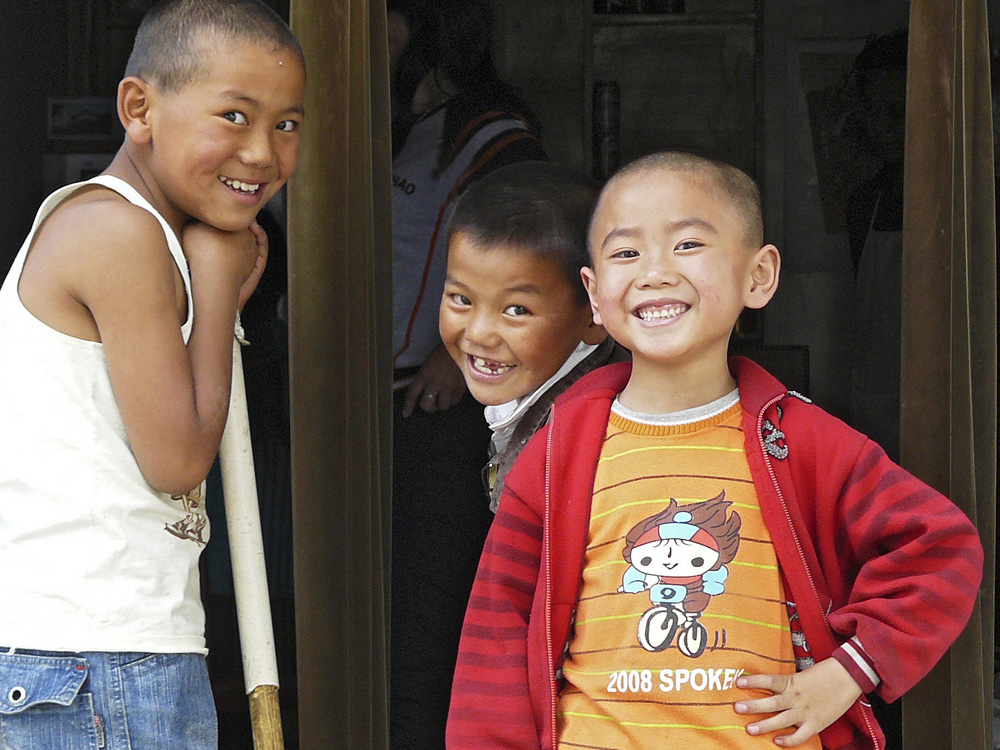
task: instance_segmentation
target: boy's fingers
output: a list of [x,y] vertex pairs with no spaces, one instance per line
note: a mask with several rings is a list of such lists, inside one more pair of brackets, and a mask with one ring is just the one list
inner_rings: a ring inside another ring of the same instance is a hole
[[741,689],[762,689],[767,690],[773,693],[780,693],[786,690],[790,682],[790,676],[786,675],[768,674],[747,674],[740,676],[737,680],[737,686]]
[[266,258],[268,252],[269,240],[267,233],[260,225],[254,222],[250,227],[255,239],[257,254]]
[[786,728],[792,727],[794,731],[776,736],[773,743],[781,747],[795,747],[801,745],[818,733],[814,723],[804,721],[798,724],[786,722],[781,724],[770,724],[765,727],[765,722],[759,722],[760,731],[756,734],[760,734]]
[[256,250],[258,257],[263,258],[267,258],[269,247],[269,241],[267,235],[265,234],[262,236],[255,236]]
[[752,689],[769,691],[772,695],[754,699],[745,699],[737,702],[734,706],[737,713],[758,713],[773,712],[786,709],[791,705],[790,700],[784,695],[791,683],[791,677],[787,675],[765,674],[741,675],[737,680],[737,687],[744,690]]
[[791,712],[787,711],[783,711],[747,725],[747,733],[755,736],[782,729],[798,726]]
[[775,738],[775,744],[781,747],[796,747],[808,741],[815,733],[810,729],[806,729],[804,725],[796,728],[794,732],[784,735]]
[[737,702],[734,707],[737,713],[742,714],[773,714],[777,712],[787,710],[790,706],[790,702],[786,700],[780,695],[774,695],[763,698],[750,700],[742,700]]

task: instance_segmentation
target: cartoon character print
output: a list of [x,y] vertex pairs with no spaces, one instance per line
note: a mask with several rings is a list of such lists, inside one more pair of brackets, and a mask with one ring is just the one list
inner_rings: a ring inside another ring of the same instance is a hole
[[180,503],[186,514],[184,518],[172,524],[165,524],[165,531],[181,539],[194,542],[200,546],[204,546],[207,542],[204,532],[208,522],[205,514],[201,509],[203,505],[202,487],[198,486],[185,494],[171,495],[171,500]]
[[676,635],[678,650],[692,658],[700,656],[707,646],[708,632],[698,620],[713,597],[723,593],[728,575],[727,565],[735,558],[740,542],[741,517],[734,511],[727,518],[727,508],[733,504],[726,500],[724,491],[713,499],[681,507],[673,497],[665,510],[640,522],[627,533],[623,556],[630,565],[623,577],[620,593],[648,592],[652,607],[641,616],[638,629],[639,643],[648,651],[657,652],[668,648]]

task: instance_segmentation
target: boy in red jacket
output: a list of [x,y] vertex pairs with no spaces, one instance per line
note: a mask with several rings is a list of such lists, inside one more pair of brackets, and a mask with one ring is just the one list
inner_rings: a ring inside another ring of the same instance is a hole
[[982,550],[975,528],[954,504],[892,463],[878,446],[745,360],[726,361],[729,336],[743,307],[762,308],[776,292],[780,260],[776,247],[762,243],[759,193],[751,178],[731,166],[687,154],[668,152],[645,157],[615,174],[601,194],[589,231],[592,266],[582,271],[596,321],[632,353],[633,363],[602,368],[580,380],[555,403],[550,422],[526,448],[510,473],[482,558],[463,630],[448,727],[448,748],[747,748],[766,747],[883,748],[884,741],[864,694],[875,691],[891,702],[924,676],[966,625],[981,577]]

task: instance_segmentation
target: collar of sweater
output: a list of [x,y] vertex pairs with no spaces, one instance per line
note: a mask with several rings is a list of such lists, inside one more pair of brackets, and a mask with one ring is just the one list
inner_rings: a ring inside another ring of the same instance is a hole
[[597,345],[589,345],[581,341],[556,373],[532,393],[499,405],[486,406],[484,410],[485,417],[493,433],[493,447],[496,452],[502,451],[519,421],[526,411],[554,385],[596,349]]

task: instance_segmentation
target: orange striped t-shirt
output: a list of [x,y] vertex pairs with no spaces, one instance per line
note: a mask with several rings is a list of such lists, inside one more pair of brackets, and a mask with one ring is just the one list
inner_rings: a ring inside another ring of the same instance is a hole
[[[559,748],[667,749],[772,748],[775,733],[754,737],[746,734],[745,725],[761,717],[735,714],[733,703],[742,698],[762,697],[766,692],[736,689],[735,680],[740,673],[794,673],[795,665],[782,582],[773,545],[762,518],[743,445],[740,404],[733,393],[713,415],[683,424],[649,424],[625,418],[619,406],[612,412],[596,475],[588,542],[573,635],[563,669],[566,684],[557,706]],[[802,747],[820,749],[818,737]]]

